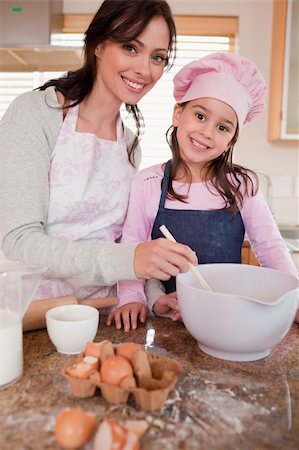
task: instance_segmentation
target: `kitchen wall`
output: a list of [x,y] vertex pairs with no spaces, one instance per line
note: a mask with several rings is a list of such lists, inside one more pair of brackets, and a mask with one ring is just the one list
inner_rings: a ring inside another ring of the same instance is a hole
[[[270,176],[273,190],[272,210],[278,223],[291,224],[299,224],[299,148],[298,141],[283,141],[272,143],[267,141],[268,108],[265,112],[251,123],[247,124],[243,129],[236,151],[235,161],[256,170],[261,170]],[[239,53],[254,60],[268,84],[270,80],[272,24],[273,5],[272,0],[237,0],[233,1],[223,0],[168,0],[175,14],[188,15],[226,15],[239,17]],[[64,13],[94,13],[102,2],[93,0],[64,0]]]

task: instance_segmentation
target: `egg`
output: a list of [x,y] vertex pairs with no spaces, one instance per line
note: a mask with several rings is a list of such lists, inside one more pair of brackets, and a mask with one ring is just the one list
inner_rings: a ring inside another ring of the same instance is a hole
[[139,450],[140,446],[139,441],[137,434],[133,432],[126,429],[120,421],[113,419],[104,419],[98,429],[95,437],[93,450],[125,450]]
[[65,449],[77,449],[83,446],[90,438],[94,432],[96,427],[96,417],[94,414],[86,412],[79,408],[66,408],[61,410],[57,416],[55,426],[55,438],[60,446]]
[[126,357],[129,361],[132,361],[133,356],[138,349],[141,348],[140,345],[137,344],[133,342],[128,342],[122,344],[116,348],[116,354],[119,355]]
[[125,377],[133,376],[133,370],[131,365],[129,361],[125,357],[118,355],[108,357],[101,366],[100,371],[101,378],[103,382],[108,384],[115,385],[119,385]]
[[78,378],[88,378],[90,374],[99,368],[99,363],[97,358],[92,356],[87,356],[83,358],[83,360],[78,363],[76,363],[67,368],[66,371],[70,376]]
[[104,345],[107,341],[103,340],[105,341],[98,342],[88,341],[86,345],[85,350],[84,352],[85,356],[93,356],[99,358],[101,351]]

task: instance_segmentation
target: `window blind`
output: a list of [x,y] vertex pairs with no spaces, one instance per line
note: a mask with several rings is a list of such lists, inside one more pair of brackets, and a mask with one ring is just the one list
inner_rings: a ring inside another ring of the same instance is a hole
[[12,101],[19,95],[23,93],[34,89],[41,85],[46,81],[51,78],[56,78],[62,75],[63,72],[0,72],[0,120],[4,113]]

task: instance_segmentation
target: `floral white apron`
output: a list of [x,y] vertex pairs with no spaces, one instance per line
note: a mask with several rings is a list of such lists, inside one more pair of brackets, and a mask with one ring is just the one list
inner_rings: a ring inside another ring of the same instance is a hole
[[[131,181],[136,170],[128,161],[125,138],[121,118],[117,122],[117,141],[102,140],[92,133],[81,133],[76,131],[79,105],[69,109],[66,116],[53,153],[49,175],[49,187],[50,191],[49,200],[48,218],[45,230],[48,235],[62,239],[77,241],[89,240],[106,241],[116,241],[120,238],[128,203]],[[51,279],[45,279],[41,283],[35,295],[36,299],[68,295],[74,295],[79,299],[90,297],[101,297],[112,296],[116,294],[116,286],[101,286],[77,287],[67,280]]]

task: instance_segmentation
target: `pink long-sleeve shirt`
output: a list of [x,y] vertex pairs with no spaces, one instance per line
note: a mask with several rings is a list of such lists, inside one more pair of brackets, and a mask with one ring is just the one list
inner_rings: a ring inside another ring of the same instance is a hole
[[[243,220],[246,235],[261,266],[280,270],[297,276],[298,272],[271,212],[261,191],[260,189],[255,196],[244,196],[243,206],[240,212]],[[122,242],[150,241],[152,229],[157,214],[161,193],[161,183],[164,173],[163,168],[161,164],[141,170],[135,177],[132,184],[129,205],[123,231]],[[189,191],[187,203],[176,200],[166,199],[165,207],[171,209],[180,209],[209,210],[220,209],[224,207],[223,199],[218,195],[209,191],[206,184],[201,182],[191,184]],[[135,281],[122,281],[118,283],[119,306],[132,302],[140,302],[147,304],[143,280]],[[188,190],[188,184],[176,181],[172,184],[176,192],[186,194]]]

